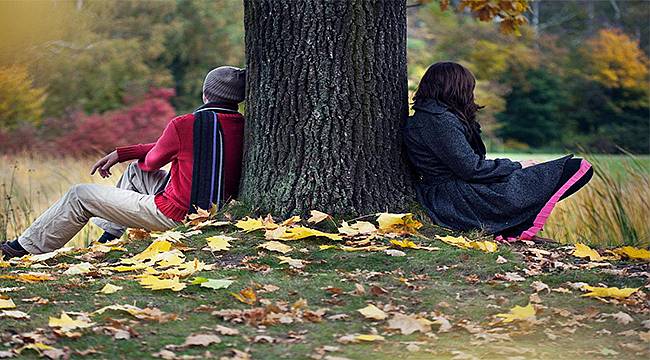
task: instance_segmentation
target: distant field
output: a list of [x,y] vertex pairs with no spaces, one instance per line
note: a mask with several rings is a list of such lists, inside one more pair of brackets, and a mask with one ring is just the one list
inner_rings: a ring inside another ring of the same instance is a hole
[[[612,175],[621,175],[627,172],[627,167],[632,167],[650,175],[650,155],[636,155],[632,156],[624,155],[604,155],[600,154],[596,155],[592,154],[588,155],[580,154],[575,154],[576,156],[585,158],[591,162],[594,166],[603,168]],[[537,154],[515,153],[488,153],[489,158],[509,158],[515,160],[520,160],[529,159],[542,161],[546,161],[562,157],[567,154]]]

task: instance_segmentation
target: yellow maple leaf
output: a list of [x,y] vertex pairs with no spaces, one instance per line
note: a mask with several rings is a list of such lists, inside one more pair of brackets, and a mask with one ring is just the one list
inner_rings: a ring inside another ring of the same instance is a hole
[[314,236],[317,237],[324,237],[328,238],[332,240],[340,240],[343,238],[337,234],[327,233],[317,230],[301,226],[292,228],[288,228],[281,234],[274,238],[280,240],[298,240]]
[[111,294],[123,289],[123,287],[118,286],[107,283],[100,291],[100,293],[107,294]]
[[363,341],[371,342],[378,341],[383,341],[384,339],[384,337],[379,335],[371,334],[360,334],[355,337],[356,340]]
[[624,256],[630,259],[637,260],[650,260],[650,250],[636,248],[631,246],[625,246],[623,247],[614,249],[613,252],[622,256]]
[[228,236],[220,235],[216,235],[218,236],[213,236],[206,238],[207,243],[210,251],[217,251],[228,250],[231,246],[229,241],[236,240],[236,238]]
[[175,248],[174,250],[157,254],[151,259],[153,263],[155,263],[161,268],[163,268],[175,266],[179,266],[185,262],[185,255]]
[[0,298],[0,310],[3,309],[11,309],[16,308],[16,306],[12,299],[4,299]]
[[144,269],[148,267],[148,265],[141,263],[137,263],[133,265],[120,265],[113,267],[107,269],[115,271],[120,272],[124,272],[140,270]]
[[588,258],[592,261],[601,261],[605,259],[599,254],[599,253],[592,249],[588,246],[584,244],[579,243],[575,243],[575,248],[572,254],[573,256],[581,258]]
[[175,267],[161,271],[164,274],[181,277],[182,278],[190,276],[199,271],[206,270],[210,270],[206,267],[205,263],[195,258],[194,260],[186,262]]
[[164,240],[155,240],[144,250],[140,253],[128,259],[123,260],[122,262],[127,264],[131,263],[135,263],[151,259],[156,255],[160,253],[170,251],[172,245],[170,241]]
[[258,248],[262,248],[270,251],[274,251],[279,252],[283,254],[285,254],[292,251],[294,249],[293,248],[287,245],[277,241],[269,241],[257,246]]
[[246,288],[237,293],[232,293],[231,291],[230,295],[234,297],[241,302],[247,304],[252,305],[257,301],[257,297],[255,291],[251,288]]
[[401,240],[399,240],[391,239],[390,242],[392,244],[402,248],[412,248],[417,249],[420,247],[412,241],[406,240],[407,239]]
[[498,251],[498,247],[496,243],[491,241],[468,241],[465,237],[461,236],[456,237],[452,236],[442,236],[436,235],[436,239],[437,239],[446,243],[453,246],[464,249],[475,249],[490,253]]
[[334,245],[319,245],[319,250],[325,250],[335,248],[337,247]]
[[260,218],[254,219],[249,217],[245,217],[247,218],[237,221],[235,224],[236,227],[246,232],[251,232],[256,230],[265,228],[265,226],[262,219]]
[[496,243],[491,241],[471,241],[469,244],[471,248],[472,248],[483,251],[484,252],[490,253],[495,252],[499,249]]
[[74,319],[71,318],[63,311],[60,318],[53,317],[49,317],[49,321],[48,326],[58,328],[64,332],[68,332],[75,329],[79,329],[91,327],[94,323],[84,320],[80,318]]
[[379,213],[376,220],[379,225],[379,230],[385,233],[416,233],[419,228],[422,227],[423,224],[413,218],[413,214],[409,213],[400,214],[386,213]]
[[610,297],[618,299],[623,299],[628,297],[640,289],[638,288],[629,288],[607,287],[593,287],[588,285],[583,285],[582,289],[590,292],[581,296],[586,297]]
[[366,318],[371,319],[378,320],[382,320],[386,318],[387,314],[383,311],[372,304],[369,304],[369,305],[363,308],[356,310],[360,313]]
[[156,276],[152,275],[144,275],[140,277],[140,284],[144,287],[151,290],[158,290],[169,289],[175,291],[179,291],[185,288],[187,284],[180,282],[179,277],[175,277],[170,279],[162,279]]
[[516,306],[511,309],[509,313],[503,313],[497,314],[494,316],[505,319],[502,322],[509,323],[518,320],[524,320],[522,321],[530,320],[534,320],[535,318],[536,311],[532,304],[529,303],[528,305],[524,307],[520,306]]

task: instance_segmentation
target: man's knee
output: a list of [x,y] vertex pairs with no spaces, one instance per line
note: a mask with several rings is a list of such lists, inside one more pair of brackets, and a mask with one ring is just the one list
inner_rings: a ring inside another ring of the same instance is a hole
[[92,192],[92,189],[97,185],[89,184],[76,184],[71,186],[66,196],[72,199],[79,200],[81,201],[89,198],[89,196]]

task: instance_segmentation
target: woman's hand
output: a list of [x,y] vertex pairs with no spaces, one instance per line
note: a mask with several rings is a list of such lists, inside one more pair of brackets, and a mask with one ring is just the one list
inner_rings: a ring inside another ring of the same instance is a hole
[[102,158],[95,163],[91,169],[91,175],[98,171],[100,175],[104,178],[111,176],[110,168],[114,165],[119,162],[118,157],[117,151],[113,151]]
[[522,168],[525,168],[539,164],[539,162],[534,160],[523,160],[518,162],[521,164]]

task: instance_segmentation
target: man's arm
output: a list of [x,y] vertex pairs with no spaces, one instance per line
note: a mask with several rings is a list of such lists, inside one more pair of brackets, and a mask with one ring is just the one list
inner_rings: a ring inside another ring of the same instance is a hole
[[162,136],[155,143],[131,145],[127,146],[119,147],[115,150],[96,162],[91,169],[91,176],[97,171],[104,178],[111,176],[110,168],[118,162],[123,162],[137,159],[141,169],[145,171],[151,171],[159,169],[171,161],[177,155],[180,145],[179,137],[173,120],[164,129]]

